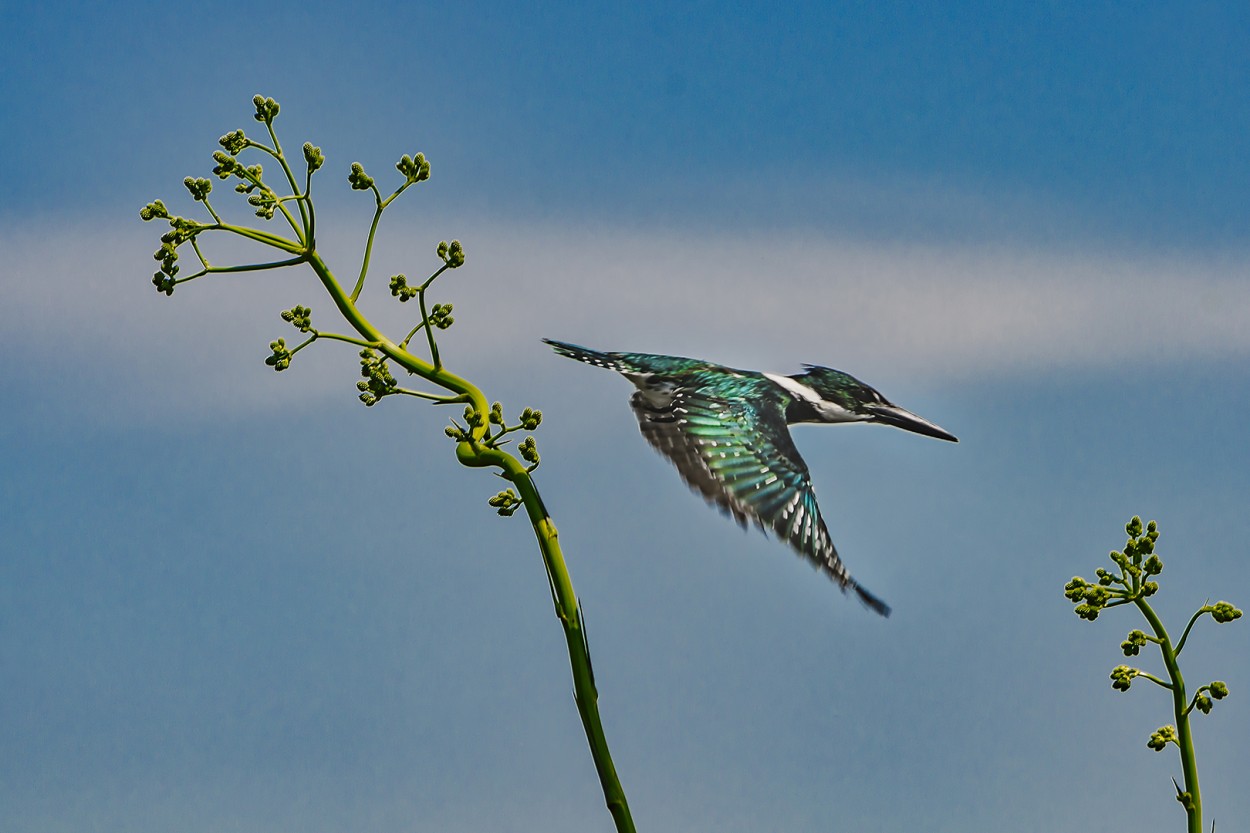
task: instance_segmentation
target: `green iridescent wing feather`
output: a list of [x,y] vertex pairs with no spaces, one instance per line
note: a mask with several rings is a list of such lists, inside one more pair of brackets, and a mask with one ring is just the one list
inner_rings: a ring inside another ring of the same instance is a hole
[[543,339],[561,355],[627,375],[638,389],[630,400],[644,437],[676,466],[685,483],[744,526],[751,521],[766,531],[771,530],[845,589],[853,589],[868,607],[887,616],[889,607],[856,583],[842,563],[819,511],[808,470],[790,436],[785,417],[789,394],[758,372],[737,371],[697,359],[650,354],[595,351],[575,344]]
[[748,520],[774,533],[844,588],[854,589],[864,602],[882,614],[888,614],[888,607],[858,585],[843,565],[821,516],[807,468],[791,438],[785,419],[786,398],[763,376],[721,370],[698,372],[674,379],[670,385],[654,384],[656,391],[640,390],[631,400],[643,434],[654,447],[674,463],[684,480],[707,500],[745,526]]

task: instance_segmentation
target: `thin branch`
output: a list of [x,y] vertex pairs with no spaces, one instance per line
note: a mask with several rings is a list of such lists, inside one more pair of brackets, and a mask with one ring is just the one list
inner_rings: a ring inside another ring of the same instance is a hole
[[395,388],[394,392],[429,400],[437,404],[450,404],[469,401],[463,394],[443,395],[402,388]]
[[1194,613],[1185,628],[1174,652],[1176,656],[1179,656],[1193,627],[1200,617],[1210,611],[1204,603],[1203,607]]

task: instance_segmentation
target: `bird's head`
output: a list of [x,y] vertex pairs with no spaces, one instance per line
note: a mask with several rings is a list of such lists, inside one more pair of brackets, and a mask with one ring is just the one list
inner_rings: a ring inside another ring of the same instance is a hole
[[956,437],[933,423],[892,403],[877,390],[844,372],[830,368],[805,364],[807,369],[805,373],[792,378],[814,391],[827,403],[833,407],[848,412],[847,420],[876,422],[894,426],[908,431],[952,442],[958,442]]

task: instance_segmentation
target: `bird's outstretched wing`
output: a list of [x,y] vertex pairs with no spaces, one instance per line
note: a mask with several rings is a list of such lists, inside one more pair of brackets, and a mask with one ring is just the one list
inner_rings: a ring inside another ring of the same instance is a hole
[[741,396],[714,395],[698,378],[703,374],[693,374],[667,385],[652,385],[635,393],[630,401],[645,439],[675,465],[687,485],[744,526],[751,520],[765,531],[769,529],[845,589],[853,589],[866,605],[883,616],[889,614],[889,606],[857,584],[843,565],[819,511],[808,469],[790,436],[785,418],[785,402],[764,379],[735,378]]

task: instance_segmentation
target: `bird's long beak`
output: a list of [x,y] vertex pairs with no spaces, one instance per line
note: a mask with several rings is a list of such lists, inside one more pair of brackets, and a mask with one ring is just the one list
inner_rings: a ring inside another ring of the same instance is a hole
[[872,421],[891,425],[909,431],[947,441],[958,442],[956,437],[938,426],[902,408],[892,405],[870,405],[865,408],[866,412],[872,415]]

